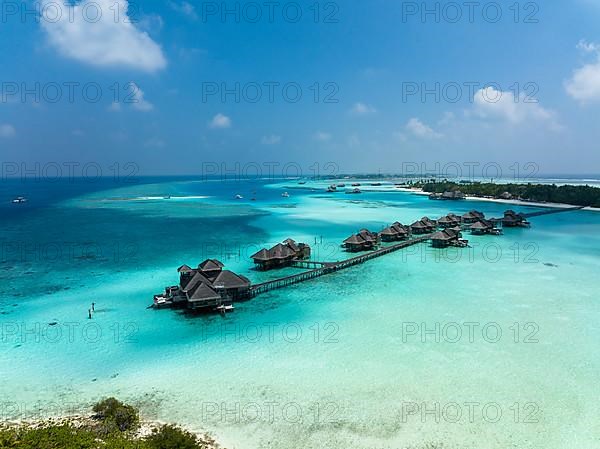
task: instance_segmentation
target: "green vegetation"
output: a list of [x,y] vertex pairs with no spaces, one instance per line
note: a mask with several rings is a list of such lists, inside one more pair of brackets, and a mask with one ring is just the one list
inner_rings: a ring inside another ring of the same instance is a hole
[[103,400],[93,406],[93,410],[102,423],[102,431],[106,434],[112,433],[117,430],[122,432],[130,430],[135,430],[139,424],[139,416],[138,412],[133,406],[125,404],[116,399],[111,397]]
[[0,449],[183,449],[208,449],[215,446],[212,441],[203,441],[193,434],[172,425],[164,425],[154,429],[151,434],[144,437],[138,437],[135,432],[140,424],[138,411],[132,406],[123,403],[114,398],[107,398],[94,405],[93,411],[97,414],[83,424],[63,423],[59,424],[49,423],[41,423],[34,426],[24,424],[18,427],[10,426],[0,427]]
[[504,193],[508,192],[513,198],[531,201],[561,203],[570,204],[576,206],[583,206],[600,207],[600,188],[584,185],[564,185],[558,186],[554,184],[506,184],[484,183],[458,183],[446,181],[432,182],[414,184],[415,187],[421,187],[424,191],[434,193],[442,193],[446,191],[452,191],[459,190],[467,195],[485,197],[501,198]]

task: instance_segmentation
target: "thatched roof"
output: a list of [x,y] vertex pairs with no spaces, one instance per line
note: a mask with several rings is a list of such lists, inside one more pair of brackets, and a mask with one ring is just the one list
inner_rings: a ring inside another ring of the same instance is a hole
[[200,284],[201,283],[205,283],[210,285],[210,280],[206,277],[200,272],[196,272],[193,277],[189,280],[185,286],[181,286],[183,292],[185,293],[189,292],[193,292],[194,288]]
[[493,226],[489,223],[490,222],[486,223],[482,221],[478,221],[473,224],[470,227],[471,230],[486,230],[491,228]]
[[224,264],[218,260],[214,259],[207,259],[198,266],[199,269],[203,271],[210,271],[221,270],[224,266]]
[[354,235],[354,234],[349,237],[342,242],[345,244],[352,244],[356,245],[359,244],[363,244],[366,242],[364,238],[360,235],[358,234]]
[[212,283],[213,288],[224,288],[226,289],[250,287],[250,281],[246,278],[244,276],[238,275],[228,270],[222,270]]
[[217,300],[222,297],[206,283],[201,283],[198,287],[188,299],[191,302],[197,302],[213,300]]
[[185,264],[181,266],[176,270],[180,273],[188,273],[193,271],[193,269],[187,265],[185,265]]
[[257,260],[268,260],[270,259],[269,252],[267,249],[264,248],[262,249],[251,256],[252,259]]
[[287,246],[295,252],[299,251],[299,248],[297,244],[293,239],[289,238],[285,240],[284,239],[283,244]]

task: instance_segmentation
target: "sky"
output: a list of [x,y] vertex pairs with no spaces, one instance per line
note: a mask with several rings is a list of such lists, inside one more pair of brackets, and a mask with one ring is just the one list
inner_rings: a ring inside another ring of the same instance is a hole
[[314,175],[354,172],[384,172],[437,171],[453,165],[487,177],[489,166],[499,168],[503,176],[532,169],[538,174],[600,174],[600,25],[600,2],[593,0],[527,2],[401,2],[385,0],[355,1],[189,1],[173,0],[134,2],[125,0],[21,1],[3,0],[0,13],[0,146],[2,177],[71,170],[82,175],[90,168],[108,177],[116,172],[149,175],[218,174],[224,172]]

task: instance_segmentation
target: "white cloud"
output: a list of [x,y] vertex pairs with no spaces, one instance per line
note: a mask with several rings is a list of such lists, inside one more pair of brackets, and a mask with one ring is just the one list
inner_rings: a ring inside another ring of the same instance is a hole
[[127,15],[128,0],[83,0],[73,6],[60,6],[69,9],[61,11],[61,16],[56,16],[56,6],[52,6],[54,0],[41,0],[46,14],[41,20],[42,27],[47,35],[49,43],[64,56],[81,62],[100,67],[126,67],[148,72],[152,72],[165,68],[167,62],[159,45],[145,32],[136,27]]
[[221,129],[230,128],[231,126],[231,119],[225,115],[221,113],[217,113],[209,123],[209,127],[215,129]]
[[84,131],[83,131],[79,129],[74,129],[76,130],[72,130],[71,134],[76,137],[81,137],[85,135]]
[[7,124],[0,124],[0,138],[10,138],[15,136],[16,134],[16,130],[13,125]]
[[170,1],[169,5],[172,9],[196,21],[199,18],[193,5],[186,1],[178,2]]
[[[560,125],[556,122],[555,113],[540,106],[536,99],[528,97],[525,93],[521,93],[518,97],[512,92],[508,91],[505,92],[496,90],[492,87],[487,87],[476,92],[474,98],[474,105],[472,114],[479,117],[489,119],[498,119],[514,125],[518,125],[533,121],[544,121],[550,124],[551,128],[560,128]],[[467,112],[467,116],[472,113]]]
[[118,112],[121,110],[121,106],[120,103],[116,102],[112,102],[110,106],[108,108],[109,111],[114,112]]
[[347,145],[350,147],[357,147],[361,145],[361,143],[360,138],[355,134],[351,134],[353,135],[348,136],[347,141]]
[[332,137],[330,133],[319,131],[314,134],[313,138],[318,141],[323,142],[330,141]]
[[145,95],[142,89],[134,83],[132,83],[133,94],[132,103],[132,107],[137,110],[143,112],[148,112],[154,109],[153,104],[149,102],[145,99]]
[[162,148],[166,145],[165,141],[159,138],[154,137],[149,139],[144,143],[144,147],[151,148]]
[[600,100],[600,45],[583,40],[578,43],[577,48],[585,53],[595,53],[596,58],[595,62],[586,64],[581,67],[574,70],[570,79],[565,82],[565,89],[570,96],[581,103],[587,103]]
[[370,105],[364,103],[358,102],[356,103],[355,103],[350,111],[353,114],[362,116],[371,114],[376,112],[376,109]]
[[577,44],[576,48],[585,52],[588,53],[596,52],[600,51],[600,46],[595,43],[591,43],[587,42],[584,38]]
[[275,135],[271,135],[267,136],[263,136],[261,140],[261,143],[265,145],[275,145],[280,143],[282,139],[281,136]]
[[407,131],[408,131],[417,137],[427,139],[434,139],[441,138],[443,135],[435,131],[429,126],[424,123],[418,118],[411,118],[407,123],[405,127]]

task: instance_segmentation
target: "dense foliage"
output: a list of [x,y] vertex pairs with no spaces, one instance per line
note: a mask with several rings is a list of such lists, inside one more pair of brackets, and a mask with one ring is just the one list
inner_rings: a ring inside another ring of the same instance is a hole
[[445,181],[441,182],[430,182],[422,184],[415,184],[416,187],[422,187],[424,191],[435,193],[458,190],[468,195],[486,197],[500,198],[507,191],[512,197],[530,201],[560,203],[571,204],[577,206],[585,206],[600,207],[600,188],[583,185],[564,185],[558,186],[554,184],[506,184],[484,183],[457,183]]
[[0,430],[0,449],[208,449],[212,445],[201,440],[193,434],[171,425],[164,425],[155,430],[148,436],[138,439],[132,431],[139,427],[139,415],[136,409],[113,398],[108,398],[96,404],[93,409],[96,414],[94,422],[87,426],[76,426],[69,424],[51,424],[34,426],[8,427]]
[[102,421],[104,433],[111,433],[117,430],[122,431],[120,432],[137,429],[139,422],[139,415],[136,409],[132,405],[127,405],[116,399],[111,397],[103,400],[94,405],[93,410],[97,415],[98,418]]

